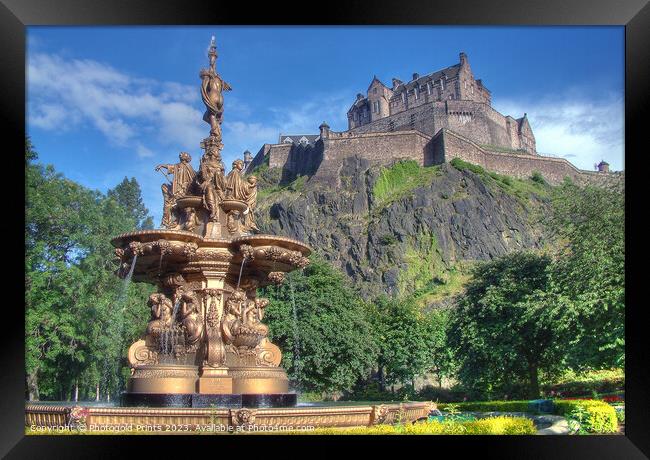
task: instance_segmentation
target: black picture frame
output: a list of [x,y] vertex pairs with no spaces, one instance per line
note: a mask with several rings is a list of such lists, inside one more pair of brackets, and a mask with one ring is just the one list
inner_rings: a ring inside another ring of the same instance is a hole
[[[217,24],[265,25],[269,24],[322,25],[617,25],[625,27],[626,46],[625,113],[626,182],[626,387],[627,415],[625,436],[526,437],[367,437],[365,446],[380,449],[389,444],[396,445],[406,454],[436,456],[465,454],[469,446],[477,450],[475,455],[503,458],[647,458],[650,454],[648,389],[650,385],[647,352],[650,348],[643,315],[644,304],[641,299],[644,253],[642,198],[646,141],[644,121],[649,108],[650,54],[650,6],[646,0],[613,1],[601,0],[529,0],[420,2],[411,0],[337,3],[318,2],[289,6],[272,3],[200,2],[196,0],[0,0],[0,109],[2,124],[9,134],[4,136],[6,177],[15,177],[20,185],[20,174],[12,172],[11,167],[20,167],[17,153],[24,147],[25,115],[25,27],[32,25],[199,25]],[[24,311],[18,307],[24,300],[17,261],[21,254],[19,240],[25,237],[18,216],[23,215],[20,187],[11,187],[3,209],[3,245],[17,254],[6,256],[10,262],[3,291],[16,295],[6,296],[3,317],[6,326],[1,328],[0,411],[3,421],[0,431],[0,454],[13,458],[66,458],[121,455],[144,440],[166,449],[173,436],[151,442],[151,437],[137,436],[24,436],[24,328]],[[358,440],[350,437],[323,438],[310,436],[276,438],[267,436],[262,440],[271,451],[292,449],[296,443],[321,453],[340,449],[340,444]],[[224,446],[233,442],[249,444],[253,437],[219,437],[218,443],[211,437],[195,436],[188,440],[197,453],[205,447]]]

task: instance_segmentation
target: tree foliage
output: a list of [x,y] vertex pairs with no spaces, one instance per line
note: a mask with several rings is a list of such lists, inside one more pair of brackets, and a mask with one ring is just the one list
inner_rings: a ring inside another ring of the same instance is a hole
[[625,199],[623,190],[589,186],[581,188],[567,181],[555,191],[553,198],[553,211],[548,220],[549,227],[555,231],[555,239],[558,247],[551,273],[551,288],[558,299],[571,305],[579,314],[578,328],[571,346],[570,365],[575,368],[625,366],[624,320],[625,316],[625,244],[624,225]]
[[122,182],[112,189],[108,191],[108,197],[112,198],[121,206],[128,211],[136,222],[138,229],[154,229],[153,220],[144,204],[141,194],[141,189],[138,183],[134,177],[129,180],[126,176]]
[[573,323],[571,312],[566,305],[550,302],[547,293],[549,286],[548,268],[551,262],[549,257],[528,252],[517,252],[477,266],[466,293],[454,313],[450,335],[450,341],[460,359],[459,378],[466,386],[486,395],[493,391],[516,391],[517,384],[527,386],[529,395],[536,398],[539,394],[539,372],[551,373],[561,366],[566,354],[566,339]]
[[26,143],[26,254],[25,319],[27,390],[30,399],[66,399],[72,397],[73,387],[79,388],[82,395],[94,395],[97,388],[104,394],[117,395],[124,387],[123,373],[126,363],[126,348],[137,336],[141,325],[146,321],[146,297],[152,288],[141,285],[124,286],[114,275],[113,249],[110,243],[111,238],[136,227],[136,220],[132,212],[113,198],[81,186],[57,173],[53,167],[31,163],[37,155],[27,153],[34,148]]
[[368,375],[376,360],[377,349],[371,324],[367,319],[363,302],[341,274],[317,256],[312,256],[310,265],[302,271],[290,273],[283,285],[267,287],[260,294],[269,298],[270,302],[265,319],[269,325],[271,338],[283,351],[283,364],[295,386],[304,391],[335,392],[351,388],[358,379]]

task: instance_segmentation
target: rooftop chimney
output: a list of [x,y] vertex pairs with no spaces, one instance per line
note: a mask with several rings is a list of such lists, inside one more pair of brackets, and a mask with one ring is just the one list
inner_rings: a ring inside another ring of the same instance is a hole
[[417,73],[413,73],[413,79],[414,81],[418,79],[419,78],[419,74]]

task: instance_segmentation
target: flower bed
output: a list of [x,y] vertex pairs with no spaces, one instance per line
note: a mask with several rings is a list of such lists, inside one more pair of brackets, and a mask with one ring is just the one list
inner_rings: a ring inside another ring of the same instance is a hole
[[[587,399],[564,399],[562,400],[553,400],[553,413],[575,420],[580,424],[584,432],[595,433],[615,433],[618,429],[617,413],[613,406],[603,401]],[[464,412],[474,411],[479,412],[534,412],[531,408],[530,401],[487,401],[485,402],[469,402],[453,404],[439,404],[438,408],[442,411],[446,411],[449,407],[454,407]]]
[[530,435],[536,433],[536,429],[532,420],[525,418],[501,416],[471,421],[455,421],[451,420],[418,422],[410,425],[382,425],[371,427],[339,428],[322,428],[309,431],[293,432],[286,432],[282,434],[346,435],[397,435],[401,434],[410,435]]

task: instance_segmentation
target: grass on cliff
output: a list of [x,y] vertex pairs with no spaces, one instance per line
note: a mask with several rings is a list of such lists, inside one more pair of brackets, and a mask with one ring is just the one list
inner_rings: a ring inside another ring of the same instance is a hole
[[305,183],[309,177],[305,176],[298,176],[296,179],[288,184],[282,186],[277,184],[259,189],[258,194],[258,199],[268,197],[268,196],[282,192],[301,193],[304,189]]
[[551,193],[552,187],[546,183],[542,175],[538,172],[534,172],[530,178],[524,179],[520,179],[486,170],[480,166],[462,160],[458,158],[453,158],[450,164],[459,171],[470,171],[480,176],[488,186],[495,185],[507,193],[516,198],[526,206],[532,195],[545,198],[549,198]]
[[373,188],[373,194],[376,205],[380,208],[395,200],[407,195],[409,192],[418,187],[430,184],[433,178],[441,174],[440,165],[423,167],[413,160],[401,160],[388,167],[381,167],[380,171],[380,175]]
[[414,242],[408,245],[404,253],[404,260],[408,266],[400,273],[398,281],[398,288],[401,295],[410,297],[420,309],[431,304],[461,293],[470,277],[469,272],[469,263],[457,263],[449,267],[444,261],[435,236],[431,235],[420,235]]

